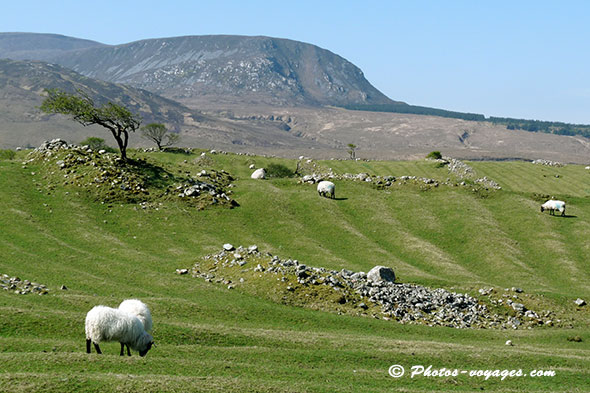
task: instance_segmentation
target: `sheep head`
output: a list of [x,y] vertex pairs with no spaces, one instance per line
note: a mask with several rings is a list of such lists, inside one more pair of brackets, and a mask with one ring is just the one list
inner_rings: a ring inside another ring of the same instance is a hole
[[143,351],[139,351],[139,355],[142,357],[146,355],[147,353],[151,348],[154,344],[154,341],[150,341],[147,345],[146,349]]

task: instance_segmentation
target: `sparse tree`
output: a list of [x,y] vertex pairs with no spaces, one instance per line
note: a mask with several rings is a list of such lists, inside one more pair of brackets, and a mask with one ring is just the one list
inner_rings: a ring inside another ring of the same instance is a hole
[[57,89],[45,89],[48,95],[41,105],[40,109],[47,113],[56,113],[70,116],[75,121],[85,126],[96,124],[105,127],[111,132],[117,143],[123,160],[127,160],[126,150],[128,145],[129,133],[137,130],[141,124],[141,120],[135,115],[123,106],[110,102],[104,105],[97,107],[92,99],[85,93],[79,90],[77,94],[70,94]]
[[166,128],[164,124],[158,123],[151,123],[141,128],[142,134],[144,138],[154,142],[157,146],[160,151],[165,147],[171,146],[176,143],[181,139],[179,134],[169,132]]
[[351,161],[352,160],[354,160],[356,156],[356,151],[357,146],[351,143],[350,143],[346,146],[348,146],[348,150],[346,151],[349,153]]

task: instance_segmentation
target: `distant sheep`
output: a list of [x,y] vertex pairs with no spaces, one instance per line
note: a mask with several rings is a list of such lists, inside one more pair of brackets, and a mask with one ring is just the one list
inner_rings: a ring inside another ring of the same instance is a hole
[[251,178],[254,179],[266,179],[266,170],[263,168],[258,168],[260,169],[256,169],[251,175]]
[[144,326],[139,318],[127,312],[121,310],[99,305],[91,309],[88,313],[85,321],[86,343],[87,353],[91,353],[91,343],[93,344],[98,354],[102,353],[98,344],[103,341],[117,341],[121,343],[121,349],[120,356],[124,355],[123,348],[123,344],[139,352],[140,356],[145,356],[154,343],[152,336],[144,330]]
[[[153,323],[152,322],[151,312],[150,311],[146,304],[136,299],[127,299],[120,304],[118,308],[120,310],[136,316],[142,323],[146,332],[151,332]],[[127,344],[127,353],[130,357],[130,349]],[[121,350],[123,351],[124,344],[121,342]]]
[[557,211],[561,212],[561,216],[565,216],[565,213],[566,205],[564,201],[554,200],[549,200],[547,201],[541,205],[541,212],[544,212],[544,210],[549,210],[549,214],[555,215],[555,211],[557,210]]
[[318,183],[317,188],[318,193],[320,196],[329,197],[333,199],[335,198],[335,184],[329,181],[322,181]]

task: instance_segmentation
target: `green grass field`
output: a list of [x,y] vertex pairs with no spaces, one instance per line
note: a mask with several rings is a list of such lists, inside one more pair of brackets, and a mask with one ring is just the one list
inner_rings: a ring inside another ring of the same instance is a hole
[[[498,182],[503,190],[481,194],[466,187],[441,186],[426,191],[411,185],[398,185],[382,190],[361,182],[336,181],[336,201],[318,197],[314,186],[297,184],[297,179],[251,180],[248,165],[264,166],[273,161],[295,168],[295,160],[229,155],[211,155],[209,160],[198,160],[199,154],[134,153],[177,172],[197,174],[201,169],[224,169],[236,177],[233,196],[241,205],[237,208],[214,207],[200,211],[176,201],[167,201],[156,209],[142,209],[136,204],[98,203],[90,195],[60,186],[48,191],[39,164],[21,165],[25,151],[14,160],[0,160],[0,273],[45,284],[50,288],[50,295],[19,295],[0,289],[0,392],[127,391],[132,392],[189,391],[242,392],[521,391],[590,391],[590,306],[578,307],[572,302],[578,297],[590,300],[590,173],[581,166],[550,168],[522,162],[469,162],[480,176],[487,176]],[[237,245],[257,244],[260,250],[314,266],[367,271],[377,264],[394,267],[398,280],[476,294],[479,288],[491,285],[500,291],[514,286],[522,288],[538,310],[553,309],[564,319],[563,327],[541,327],[530,330],[465,330],[404,325],[390,321],[289,306],[224,285],[175,274],[176,268],[190,268],[198,258],[218,251],[225,242]],[[140,298],[152,308],[156,346],[146,357],[119,357],[119,343],[103,343],[103,355],[85,354],[84,317],[95,304],[116,307],[122,299]],[[339,173],[367,172],[376,175],[413,175],[445,180],[450,173],[431,162],[371,162],[329,161],[321,163]],[[556,376],[496,378],[460,376],[409,378],[409,369],[415,365],[464,370],[553,370]],[[539,211],[540,200],[547,195],[566,199],[568,217],[554,217]],[[398,379],[387,375],[390,365],[404,365],[407,374]],[[579,335],[581,342],[567,340]],[[504,345],[509,338],[515,346]]]

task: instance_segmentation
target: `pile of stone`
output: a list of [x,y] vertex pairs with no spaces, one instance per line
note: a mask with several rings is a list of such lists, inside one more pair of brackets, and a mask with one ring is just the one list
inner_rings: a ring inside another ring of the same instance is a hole
[[[462,181],[458,183],[453,182],[449,179],[441,181],[435,179],[416,176],[410,176],[406,175],[402,176],[372,176],[366,173],[353,174],[347,173],[341,175],[337,174],[329,174],[325,175],[314,173],[315,174],[306,175],[300,178],[299,183],[312,184],[318,183],[323,180],[347,180],[371,183],[379,187],[389,187],[395,184],[407,184],[409,183],[421,185],[425,185],[429,187],[438,187],[439,185],[454,186],[461,186],[468,187],[471,185],[468,182]],[[473,181],[475,184],[485,188],[498,190],[502,188],[498,183],[484,176]]]
[[[501,186],[493,180],[485,176],[481,178],[477,178],[476,173],[473,168],[461,161],[457,159],[447,157],[443,157],[443,160],[448,163],[447,167],[450,173],[452,173],[460,179],[465,180],[472,180],[476,184],[482,186],[487,189],[491,189],[500,190]],[[469,185],[465,181],[461,181],[459,185]]]
[[509,307],[512,311],[513,316],[509,317],[509,326],[515,329],[521,327],[546,326],[553,326],[561,324],[561,319],[558,319],[553,311],[546,310],[542,312],[538,312],[528,309],[522,302],[521,295],[524,291],[519,287],[505,288],[502,292],[491,287],[486,288],[480,288],[478,291],[480,295],[488,297],[491,305],[498,306],[502,306]]
[[472,167],[457,159],[446,157],[442,158],[448,163],[447,167],[449,171],[461,179],[466,178],[470,178],[474,177],[475,173]]
[[538,165],[542,165],[556,167],[562,167],[565,165],[559,162],[542,159],[537,159],[532,161],[532,164]]
[[[227,194],[232,192],[230,191],[225,191],[220,184],[217,183],[217,179],[221,176],[227,178],[229,181],[234,179],[225,171],[218,172],[214,170],[203,170],[198,175],[199,179],[195,179],[191,177],[188,178],[187,182],[176,187],[177,195],[181,198],[196,198],[202,195],[210,195],[213,199],[213,204],[217,203],[222,199],[237,205],[237,203],[230,198]],[[208,181],[200,180],[200,179],[208,179]]]
[[[87,146],[71,145],[60,139],[44,142],[40,147],[29,154],[31,158],[23,163],[24,168],[30,162],[40,159],[45,165],[50,176],[59,173],[64,185],[73,185],[87,189],[93,192],[98,188],[108,189],[103,198],[118,199],[117,192],[123,191],[124,198],[135,201],[145,200],[149,194],[147,185],[148,179],[142,171],[125,165],[117,154],[108,153],[104,150],[94,151]],[[189,175],[184,176],[181,180],[163,190],[155,190],[161,192],[165,195],[175,195],[179,198],[190,200],[205,196],[209,199],[211,204],[228,203],[232,206],[239,205],[227,195],[232,192],[224,189],[225,185],[234,179],[226,171],[202,170],[195,179]],[[170,178],[170,174],[162,169],[162,177],[166,179]],[[80,167],[86,167],[87,170],[80,171]]]
[[[302,287],[328,286],[342,294],[344,299],[357,297],[363,300],[354,307],[368,310],[370,304],[381,310],[379,314],[373,314],[375,318],[393,319],[403,323],[460,328],[510,328],[514,329],[538,325],[539,315],[520,304],[506,302],[495,307],[503,308],[505,312],[501,315],[491,312],[486,305],[468,294],[458,293],[439,288],[434,289],[419,285],[394,282],[396,278],[392,268],[377,266],[367,272],[355,272],[344,269],[340,271],[308,266],[292,259],[283,260],[269,253],[261,254],[256,246],[234,248],[231,244],[225,244],[221,252],[203,257],[203,262],[213,267],[204,271],[201,262],[197,262],[191,269],[192,276],[228,285],[229,289],[234,288],[236,284],[222,275],[225,268],[239,268],[241,272],[254,271],[275,276],[278,282],[296,282]],[[299,289],[294,286],[288,286],[285,290],[294,293]]]
[[27,294],[32,293],[40,295],[45,295],[49,293],[49,290],[46,285],[41,284],[28,281],[30,280],[22,280],[18,277],[11,277],[5,273],[0,276],[0,288],[14,293],[23,295]]
[[64,149],[72,149],[78,146],[68,144],[67,142],[61,139],[57,138],[50,141],[46,141],[41,144],[38,148],[34,149],[34,152],[51,152]]
[[[337,174],[333,172],[332,168],[324,169],[311,160],[302,156],[299,157],[298,172],[308,173],[299,179],[299,183],[310,184],[314,184],[324,180],[347,180],[371,183],[379,187],[389,187],[395,184],[401,184],[414,183],[422,186],[437,187],[440,185],[457,186],[465,186],[469,187],[470,183],[463,181],[456,183],[448,179],[441,181],[435,179],[415,176],[379,176],[366,173],[350,174],[352,173]],[[459,160],[445,157],[443,160],[437,160],[447,165],[450,172],[455,174],[461,180],[471,180],[477,185],[489,189],[493,189],[498,190],[502,188],[498,183],[484,176],[483,178],[476,178],[475,171],[471,167]]]
[[484,176],[483,178],[479,178],[474,181],[476,184],[480,184],[487,188],[497,189],[497,190],[501,189],[501,186],[496,182],[495,181]]
[[[46,164],[50,175],[55,175],[57,170],[61,171],[64,185],[69,184],[90,189],[94,188],[105,187],[111,190],[118,189],[125,191],[137,198],[147,194],[147,187],[143,178],[122,164],[122,160],[118,155],[109,153],[104,150],[93,151],[88,145],[80,146],[70,144],[60,139],[45,142],[28,155],[32,158],[22,164],[26,165],[35,160],[40,160]],[[77,169],[82,166],[90,167],[92,175],[83,176]],[[59,153],[59,160],[54,156]]]
[[[335,174],[331,172],[327,174],[321,174],[315,173],[301,177],[300,182],[310,184],[318,183],[323,180],[347,180],[371,183],[380,186],[390,187],[395,181],[404,183],[411,182],[421,183],[438,187],[439,183],[437,180],[428,178],[413,176],[372,176],[367,173],[349,174],[351,173],[339,174]],[[451,184],[447,182],[443,182],[443,184]]]

